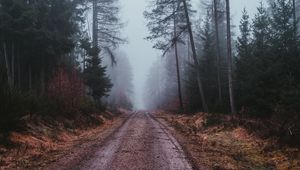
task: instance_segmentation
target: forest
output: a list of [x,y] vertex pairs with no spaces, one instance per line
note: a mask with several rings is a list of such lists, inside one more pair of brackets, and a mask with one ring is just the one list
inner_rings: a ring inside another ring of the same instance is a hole
[[[113,108],[117,107],[132,108],[130,96],[132,91],[131,78],[131,67],[126,55],[117,49],[120,44],[125,43],[126,39],[120,37],[120,31],[123,25],[119,19],[119,9],[117,0],[103,0],[99,1],[77,0],[73,1],[65,0],[37,1],[27,0],[0,0],[0,7],[0,75],[1,79],[0,90],[0,132],[6,132],[16,128],[21,118],[28,115],[38,115],[44,117],[58,116],[73,117],[77,114],[87,114],[96,112],[100,113],[107,107]],[[94,34],[90,37],[92,30]],[[88,24],[93,20],[93,24]]]
[[[199,0],[197,5],[191,0],[148,0],[143,15],[148,33],[143,38],[152,44],[153,48],[160,52],[160,56],[152,65],[145,82],[142,96],[147,112],[169,112],[173,114],[186,116],[191,119],[200,112],[212,118],[210,123],[220,123],[220,121],[242,124],[253,130],[267,132],[268,136],[284,137],[284,143],[299,147],[300,136],[300,1],[292,0],[273,0],[261,1],[255,12],[254,17],[250,16],[246,3],[244,9],[238,9],[243,12],[238,26],[232,22],[232,0]],[[0,0],[0,149],[3,144],[10,144],[11,133],[26,131],[31,121],[36,125],[40,122],[47,122],[53,127],[63,124],[66,129],[84,129],[89,128],[118,116],[122,109],[135,114],[135,85],[133,80],[134,74],[129,56],[119,47],[130,42],[122,32],[127,23],[122,20],[121,6],[119,0]]]
[[[148,109],[164,109],[178,112],[193,113],[201,111],[214,114],[221,113],[234,114],[245,117],[276,121],[282,131],[293,131],[299,133],[300,88],[299,65],[300,60],[299,55],[299,1],[277,0],[266,2],[261,1],[252,20],[249,15],[246,8],[242,9],[242,17],[237,28],[238,32],[233,32],[235,26],[231,24],[230,5],[228,1],[202,1],[202,14],[197,14],[190,5],[182,3],[178,6],[177,1],[167,0],[162,2],[152,1],[152,8],[145,11],[144,15],[148,19],[149,39],[154,45],[153,47],[162,51],[163,56],[151,67],[145,89],[145,99]],[[188,18],[186,13],[190,14],[192,21]],[[192,29],[188,28],[191,21]]]

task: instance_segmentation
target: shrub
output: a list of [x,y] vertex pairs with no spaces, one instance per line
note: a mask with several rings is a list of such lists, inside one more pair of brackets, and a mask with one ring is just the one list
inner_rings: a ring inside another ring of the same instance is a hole
[[1,102],[0,111],[0,130],[1,132],[5,132],[11,130],[12,128],[16,128],[16,126],[20,118],[31,111],[32,102],[31,98],[27,95],[23,93],[18,90],[5,88],[1,88],[0,91],[0,104]]
[[56,105],[59,107],[61,112],[70,113],[78,112],[79,111],[82,100],[84,100],[84,86],[83,82],[78,73],[75,69],[69,72],[63,67],[61,67],[56,70],[52,79],[49,84],[48,91],[48,96],[55,101]]

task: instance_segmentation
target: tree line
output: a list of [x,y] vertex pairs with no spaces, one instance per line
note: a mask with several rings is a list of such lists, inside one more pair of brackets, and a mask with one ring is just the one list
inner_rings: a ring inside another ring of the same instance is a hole
[[[55,0],[47,1],[25,0],[0,0],[0,7],[0,104],[0,125],[2,130],[16,125],[20,118],[27,114],[52,115],[70,115],[78,113],[84,113],[101,112],[109,102],[103,97],[111,95],[110,91],[113,86],[111,78],[112,74],[107,74],[107,68],[112,66],[109,64],[105,65],[102,60],[109,57],[114,66],[118,57],[115,51],[121,43],[125,43],[125,39],[121,38],[120,31],[123,26],[119,18],[119,8],[117,0]],[[91,20],[93,29],[91,34],[90,28],[89,30]],[[127,107],[131,101],[126,99]],[[92,13],[92,19],[89,18]]]
[[[160,1],[152,0],[149,9],[145,12],[145,16],[148,21],[149,35],[148,39],[154,43],[154,47],[163,51],[163,58],[159,60],[171,62],[157,62],[150,72],[149,81],[159,81],[158,85],[154,86],[155,82],[146,87],[146,101],[150,102],[149,108],[176,108],[190,112],[201,111],[213,113],[236,113],[262,117],[275,115],[289,119],[299,119],[299,92],[300,70],[298,66],[300,62],[299,49],[299,32],[298,15],[299,3],[292,0],[279,0],[269,1],[265,4],[261,1],[254,16],[252,20],[244,8],[239,27],[239,32],[234,32],[232,28],[229,0],[210,0],[202,1],[202,10],[200,14],[192,10],[191,2],[187,0],[166,0]],[[179,67],[175,64],[177,56],[171,51],[179,51],[180,55]],[[162,72],[156,73],[158,69],[163,70],[168,69],[171,73]],[[176,66],[181,77],[174,78],[176,74]],[[153,93],[158,86],[161,90],[157,93]],[[181,92],[176,88],[181,86]],[[154,74],[159,74],[160,79]],[[237,36],[234,40],[232,35]]]

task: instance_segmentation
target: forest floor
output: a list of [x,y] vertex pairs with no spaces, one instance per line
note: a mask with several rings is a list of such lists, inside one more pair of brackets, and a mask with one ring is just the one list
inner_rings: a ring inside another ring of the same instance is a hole
[[213,117],[203,113],[199,113],[192,116],[172,114],[164,111],[159,111],[151,113],[145,112],[134,112],[122,111],[121,115],[107,112],[95,117],[102,123],[96,126],[87,126],[87,128],[80,128],[71,130],[67,130],[47,121],[39,120],[29,121],[25,128],[28,130],[21,132],[12,132],[9,137],[12,145],[8,147],[0,144],[0,169],[150,169],[246,169],[300,169],[300,149],[294,148],[279,144],[276,138],[263,138],[253,132],[248,131],[244,126],[238,124],[227,116],[221,115]]
[[95,169],[104,170],[108,169],[137,170],[151,170],[155,169],[174,170],[191,170],[194,168],[180,145],[168,130],[169,128],[164,125],[159,121],[151,113],[145,111],[131,112],[124,113],[112,120],[104,119],[102,126],[91,128],[84,130],[79,130],[75,133],[63,132],[58,135],[56,133],[56,138],[43,135],[45,133],[37,133],[38,129],[48,130],[49,126],[45,126],[40,124],[34,128],[30,136],[23,133],[12,133],[10,138],[13,143],[18,146],[10,149],[1,148],[1,159],[0,169],[45,169],[54,170]]
[[[127,118],[129,114],[128,111],[123,110],[122,113],[114,113],[106,112],[99,115],[95,114],[93,120],[94,121],[99,121],[88,126],[86,122],[76,122],[82,125],[77,128],[66,128],[60,121],[48,120],[40,120],[37,118],[32,118],[35,120],[28,121],[21,132],[10,132],[9,137],[10,145],[0,143],[0,169],[44,169],[44,167],[63,158],[67,155],[72,155],[74,160],[81,158],[85,152],[85,148],[95,145],[94,141],[103,141],[117,129]],[[68,126],[72,126],[75,122],[70,121]]]
[[225,116],[220,115],[220,120],[214,118],[212,121],[207,114],[201,113],[196,114],[193,116],[180,115],[157,111],[154,116],[169,127],[172,133],[182,146],[197,169],[296,169],[300,169],[300,151],[298,148],[294,148],[282,145],[278,143],[276,138],[263,138],[254,133],[249,132],[247,129],[240,125],[231,123],[232,120],[224,118]]

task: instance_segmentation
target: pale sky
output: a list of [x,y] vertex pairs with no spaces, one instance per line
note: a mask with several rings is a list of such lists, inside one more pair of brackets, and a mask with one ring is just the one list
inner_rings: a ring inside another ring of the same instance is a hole
[[[147,6],[149,0],[120,0],[122,12],[121,13],[122,20],[127,23],[126,27],[122,31],[123,36],[128,38],[128,44],[122,46],[121,50],[125,52],[129,58],[131,64],[133,69],[134,79],[133,78],[134,90],[134,105],[136,109],[143,109],[143,92],[144,84],[149,73],[149,70],[152,64],[157,58],[161,56],[161,52],[156,50],[152,48],[152,43],[144,39],[148,35],[148,31],[146,26],[146,22],[144,18],[143,13]],[[243,8],[246,7],[251,18],[256,12],[256,8],[259,4],[260,0],[231,0],[231,14],[233,18],[233,24],[238,26],[241,18]],[[195,4],[195,10],[199,6],[200,0],[193,0]]]

